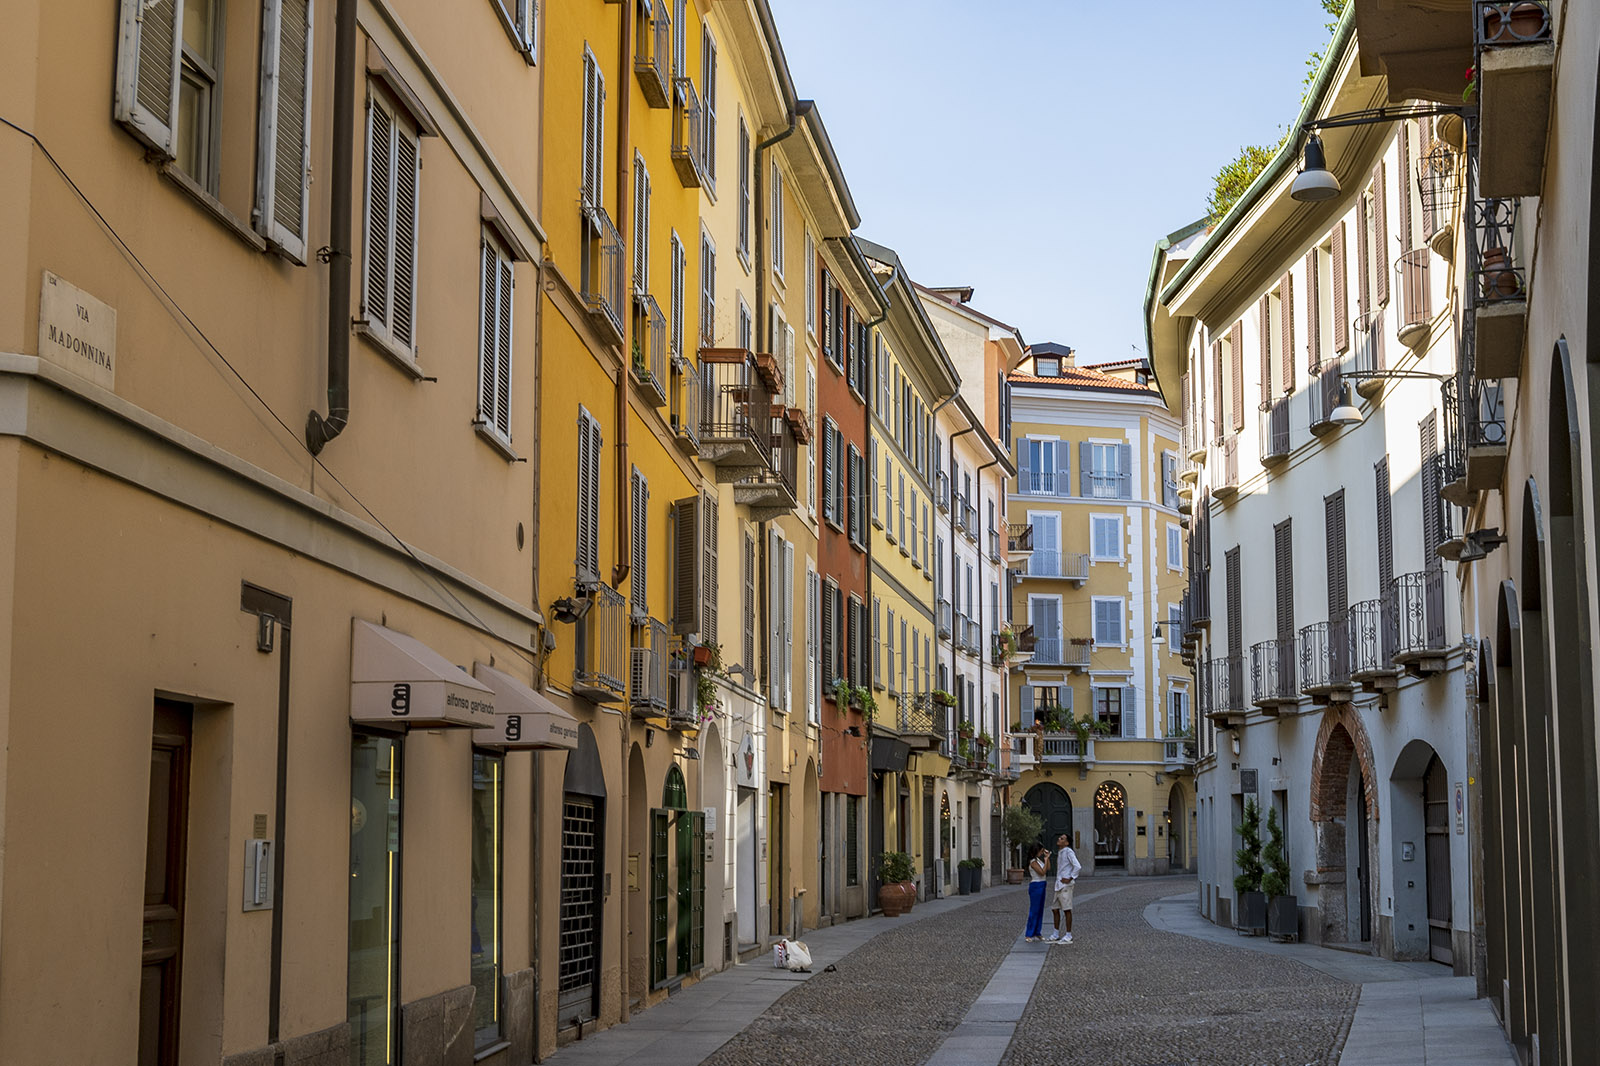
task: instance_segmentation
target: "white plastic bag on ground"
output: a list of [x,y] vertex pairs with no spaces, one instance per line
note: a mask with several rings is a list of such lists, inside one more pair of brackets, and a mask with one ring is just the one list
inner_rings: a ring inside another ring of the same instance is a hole
[[801,941],[786,940],[782,943],[787,959],[787,968],[792,972],[810,972],[812,959],[807,946]]

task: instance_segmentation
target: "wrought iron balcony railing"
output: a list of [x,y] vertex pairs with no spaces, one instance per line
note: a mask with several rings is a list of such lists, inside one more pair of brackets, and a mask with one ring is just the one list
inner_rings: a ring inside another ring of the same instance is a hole
[[1093,499],[1131,499],[1131,475],[1117,471],[1091,470],[1084,477],[1084,496]]
[[998,530],[994,528],[990,528],[987,532],[988,544],[988,555],[991,562],[999,562],[1001,557],[1000,544],[1000,535]]
[[739,470],[770,465],[773,403],[771,394],[756,372],[753,356],[745,349],[707,349],[700,352],[702,385],[699,441],[701,454],[719,466],[719,478],[724,467]]
[[1454,250],[1455,215],[1461,180],[1460,154],[1454,146],[1442,140],[1435,140],[1428,147],[1418,166],[1418,184],[1424,234],[1431,248],[1439,255],[1450,258]]
[[1351,689],[1348,613],[1346,616],[1327,622],[1318,622],[1301,629],[1299,643],[1301,692],[1316,697],[1332,696],[1337,698]]
[[688,359],[674,358],[671,365],[670,408],[670,422],[680,449],[692,455],[699,452],[700,419],[702,415],[702,382],[700,374]]
[[900,733],[913,733],[927,735],[937,735],[945,732],[945,719],[944,708],[935,704],[930,693],[920,691],[899,700],[895,720]]
[[1423,247],[1405,252],[1396,263],[1398,287],[1401,297],[1401,318],[1398,324],[1398,340],[1409,348],[1418,349],[1430,335],[1433,315],[1432,306],[1430,270],[1431,248]]
[[[1351,333],[1352,347],[1348,360],[1351,372],[1367,376],[1355,380],[1356,390],[1365,396],[1376,395],[1384,387],[1384,378],[1375,377],[1387,369],[1386,337],[1387,333],[1385,326],[1386,307],[1381,306],[1353,320]],[[1340,380],[1337,376],[1332,380],[1333,400],[1336,406]]]
[[1196,744],[1192,741],[1180,739],[1176,740],[1169,739],[1163,742],[1163,761],[1166,772],[1176,772],[1193,768],[1196,758]]
[[1446,637],[1444,574],[1442,566],[1432,565],[1425,570],[1398,576],[1394,579],[1392,595],[1396,624],[1395,662],[1406,664],[1442,657],[1447,650]]
[[958,527],[963,530],[969,541],[976,542],[979,534],[978,523],[978,511],[964,496],[962,499],[963,515]]
[[681,183],[686,189],[707,185],[705,142],[705,111],[691,78],[681,77],[674,78],[674,94],[671,155]]
[[1291,636],[1255,643],[1250,649],[1253,701],[1258,707],[1274,709],[1281,705],[1298,703],[1300,695],[1296,681],[1296,640]]
[[1541,193],[1550,124],[1555,62],[1552,20],[1549,5],[1541,0],[1477,0],[1473,7],[1476,52],[1474,66],[1481,125],[1478,156],[1483,193],[1494,196],[1527,196]]
[[1029,554],[1033,551],[1034,533],[1034,528],[1032,524],[1008,524],[1007,529],[1008,551],[1012,556]]
[[1032,656],[1028,665],[1088,669],[1092,647],[1087,641],[1053,636],[1034,638]]
[[638,46],[634,60],[634,69],[646,102],[651,108],[666,108],[670,101],[671,22],[667,4],[656,4],[648,22],[641,26],[638,33]]
[[1384,595],[1378,598],[1359,602],[1350,607],[1349,624],[1351,656],[1351,678],[1357,682],[1370,683],[1396,674],[1393,660],[1397,649],[1398,639],[1392,590],[1385,590]]
[[1037,470],[1024,467],[1019,469],[1017,478],[1018,490],[1022,494],[1066,497],[1071,495],[1070,472],[1064,471]]
[[1188,590],[1190,602],[1190,620],[1197,629],[1208,628],[1211,618],[1210,579],[1210,569],[1191,570],[1189,577]]
[[643,625],[636,628],[634,644],[631,650],[631,665],[629,695],[629,705],[636,714],[661,714],[669,708],[668,668],[669,658],[669,640],[666,625],[652,617]]
[[936,635],[938,639],[949,639],[952,634],[952,605],[948,599],[941,597],[936,601]]
[[666,405],[668,385],[667,376],[668,361],[667,326],[665,316],[657,301],[650,295],[635,295],[635,325],[631,367],[632,376],[653,406],[660,407]]
[[1233,655],[1214,659],[1205,665],[1203,687],[1207,714],[1216,719],[1241,717],[1244,713],[1244,664],[1242,655]]
[[1025,576],[1036,578],[1060,578],[1082,583],[1088,581],[1090,561],[1087,553],[1065,552],[1050,550],[1036,550],[1028,557]]
[[734,497],[736,504],[752,508],[752,518],[757,521],[770,520],[793,510],[798,502],[797,474],[798,470],[798,449],[795,429],[782,406],[775,404],[771,407],[769,464],[734,483]]
[[611,330],[617,338],[623,337],[623,315],[625,311],[625,258],[622,240],[615,226],[603,208],[594,207],[584,212],[585,237],[581,255],[582,295],[591,317]]
[[1261,462],[1266,465],[1274,465],[1287,459],[1291,451],[1290,432],[1290,396],[1281,396],[1260,412],[1261,450]]
[[1320,435],[1330,432],[1338,428],[1332,421],[1332,412],[1338,406],[1343,365],[1341,360],[1324,361],[1320,368],[1312,373],[1308,386],[1310,410],[1310,426],[1312,433]]
[[1219,498],[1226,498],[1236,494],[1239,484],[1238,441],[1237,435],[1229,435],[1214,449],[1218,454],[1213,464],[1214,478],[1211,487],[1212,494]]
[[939,471],[936,476],[935,491],[936,506],[941,513],[949,513],[951,506],[951,487],[949,474],[944,471]]
[[590,611],[576,624],[575,641],[576,663],[573,678],[573,692],[599,703],[618,702],[624,697],[630,672],[628,628],[629,624],[624,597],[608,585],[600,584],[592,590],[594,601]]

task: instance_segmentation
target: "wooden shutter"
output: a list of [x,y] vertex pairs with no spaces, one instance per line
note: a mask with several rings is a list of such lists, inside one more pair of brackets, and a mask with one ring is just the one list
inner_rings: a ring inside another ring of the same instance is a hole
[[599,495],[600,461],[602,437],[598,423],[587,411],[580,407],[578,424],[580,437],[576,566],[578,581],[588,583],[599,582],[598,561]]
[[856,377],[856,360],[855,345],[856,333],[854,312],[852,307],[846,306],[844,310],[844,322],[842,332],[842,361],[847,382],[850,388],[859,389]]
[[583,59],[582,135],[580,191],[588,210],[597,210],[599,206],[597,183],[598,176],[597,147],[600,137],[598,126],[599,112],[597,93],[598,83],[598,70],[594,54],[586,48]]
[[842,676],[845,667],[837,660],[845,654],[845,597],[842,589],[835,584],[832,590],[833,604],[832,612],[834,630],[832,637],[833,659],[830,663],[831,676]]
[[183,15],[183,0],[153,3],[148,0],[120,0],[118,52],[114,98],[114,117],[146,144],[169,159],[175,156],[173,130],[177,108]]
[[1325,505],[1327,572],[1328,614],[1330,624],[1342,621],[1348,609],[1347,586],[1344,494],[1341,489],[1325,498]]
[[363,237],[363,268],[365,272],[361,313],[363,318],[384,328],[388,327],[390,311],[389,295],[393,212],[393,120],[385,102],[375,96],[369,100],[367,119],[365,231]]
[[820,659],[822,671],[822,686],[825,694],[832,694],[836,672],[833,652],[834,646],[834,585],[830,578],[824,581],[821,594],[820,649]]
[[852,541],[859,545],[863,545],[866,538],[864,509],[861,504],[862,463],[860,453],[852,443],[848,452],[848,480],[846,492],[846,505],[848,509],[849,529]]
[[1388,455],[1375,464],[1378,572],[1380,596],[1389,595],[1393,577],[1392,501]]
[[298,262],[304,262],[308,229],[310,146],[310,104],[312,69],[312,0],[263,0],[259,137],[255,227],[268,242]]
[[1333,347],[1336,354],[1343,354],[1349,347],[1348,277],[1345,222],[1341,221],[1333,230],[1332,261],[1332,311],[1333,315],[1332,332]]
[[1140,735],[1139,724],[1138,697],[1138,691],[1135,685],[1124,685],[1122,691],[1122,702],[1120,716],[1121,736],[1125,738],[1135,738]]
[[1080,471],[1080,495],[1087,498],[1093,494],[1093,487],[1091,478],[1092,458],[1092,444],[1088,442],[1079,442]]
[[1372,271],[1372,208],[1367,196],[1363,195],[1357,201],[1357,251],[1358,297],[1357,316],[1364,319],[1372,307],[1371,275]]
[[480,314],[479,422],[492,428],[503,439],[510,441],[510,384],[512,355],[513,263],[493,239],[486,232],[482,238],[482,256]]
[[742,663],[748,670],[755,671],[757,654],[756,631],[757,605],[756,543],[753,535],[746,531],[742,539],[741,571],[743,580],[741,612],[742,628]]
[[[1413,179],[1409,169],[1404,180],[1408,182],[1419,179],[1419,199],[1421,203],[1423,231],[1420,240],[1411,242],[1418,245],[1432,236],[1436,229],[1434,218],[1434,207],[1431,196],[1421,195],[1423,190],[1420,184],[1421,175],[1429,168],[1429,158],[1436,144],[1432,123],[1436,123],[1438,119],[1433,119],[1427,124],[1418,123],[1419,157],[1417,164],[1417,179]],[[1409,201],[1409,188],[1406,196]]]
[[1292,535],[1292,519],[1286,519],[1274,527],[1276,582],[1276,612],[1277,632],[1280,640],[1291,640],[1295,631],[1293,616],[1294,599],[1293,592]]
[[1183,423],[1183,432],[1186,448],[1193,437],[1195,428],[1194,411],[1194,398],[1190,373],[1184,373],[1180,379],[1181,404]]
[[703,601],[701,568],[703,561],[701,497],[693,496],[675,501],[672,511],[673,607],[673,632],[680,635],[699,632],[701,620],[700,609]]
[[845,358],[845,335],[842,290],[836,285],[832,288],[831,297],[832,350],[836,361],[842,366]]
[[1374,173],[1374,217],[1373,221],[1374,239],[1373,251],[1375,271],[1376,299],[1379,306],[1388,302],[1391,270],[1389,255],[1387,225],[1387,203],[1386,162],[1380,160]]
[[1116,446],[1119,481],[1119,499],[1131,499],[1132,467],[1132,444],[1120,444]]
[[596,61],[592,68],[594,87],[592,93],[594,108],[593,126],[594,138],[591,148],[593,155],[591,170],[591,190],[592,202],[597,210],[603,208],[604,186],[605,115],[606,91],[604,73]]
[[648,483],[643,473],[634,467],[631,477],[631,543],[630,590],[635,613],[642,616],[649,613],[647,568],[649,555],[648,544]]
[[1230,656],[1242,654],[1242,622],[1240,578],[1240,548],[1236,546],[1227,551],[1225,557],[1226,603],[1228,631],[1228,650]]
[[1214,439],[1220,441],[1225,431],[1223,362],[1221,341],[1214,341],[1212,345],[1212,359],[1213,381],[1212,410],[1213,432]]
[[778,584],[776,600],[768,602],[777,604],[779,639],[776,646],[778,650],[779,671],[782,681],[780,704],[786,711],[792,707],[793,630],[795,609],[794,598],[794,545],[782,539],[778,534],[774,533],[774,543],[781,547],[780,580]]
[[832,345],[833,340],[832,319],[832,297],[833,285],[831,274],[824,268],[821,272],[821,321],[820,338],[824,356],[831,361],[834,357]]
[[1033,687],[1025,683],[1020,686],[1019,694],[1020,712],[1020,724],[1024,732],[1030,731],[1035,720]]
[[1271,293],[1262,296],[1258,302],[1259,331],[1258,329],[1260,370],[1259,383],[1260,406],[1264,409],[1270,404],[1272,394]]
[[1410,187],[1413,172],[1412,168],[1410,139],[1411,123],[1407,122],[1401,125],[1399,141],[1400,175],[1397,192],[1399,199],[1398,205],[1402,251],[1409,251],[1421,243],[1414,239],[1413,228],[1413,217]]
[[1280,388],[1285,393],[1293,392],[1295,388],[1294,327],[1294,290],[1292,273],[1286,271],[1280,282]]
[[684,299],[686,256],[681,240],[675,232],[671,236],[670,247],[671,257],[669,311],[670,319],[669,346],[673,356],[683,356],[684,324]]
[[1242,324],[1236,322],[1230,332],[1231,361],[1230,366],[1232,376],[1231,389],[1231,400],[1232,426],[1235,431],[1243,430],[1245,416],[1242,341]]
[[1307,366],[1310,374],[1319,372],[1322,355],[1321,344],[1321,315],[1320,296],[1321,286],[1319,249],[1314,248],[1306,255],[1307,291],[1307,311],[1306,320],[1307,340]]
[[701,633],[706,643],[717,644],[718,598],[719,591],[718,572],[718,501],[715,496],[708,493],[702,496],[701,512],[702,524],[701,542],[703,553],[701,576],[701,589],[702,595],[701,616],[702,620]]
[[860,625],[858,601],[852,596],[847,602],[847,614],[845,678],[853,688],[862,680],[858,672],[859,665]]
[[[706,236],[702,233],[700,274],[701,282],[700,318],[698,335],[702,344],[709,345],[714,344],[715,318],[715,281],[716,255],[714,247]],[[785,377],[785,390],[792,390],[793,384],[791,377]],[[773,338],[775,344],[782,340],[780,335]],[[780,351],[775,346],[772,351]]]
[[647,169],[641,156],[636,152],[634,164],[634,183],[633,214],[634,222],[633,245],[634,249],[633,266],[634,291],[644,295],[649,292],[648,273],[649,260],[648,249],[649,237],[648,214],[649,180]]
[[1439,559],[1436,550],[1442,539],[1438,474],[1437,411],[1430,411],[1420,424],[1422,511],[1422,525],[1424,540],[1424,568],[1430,568],[1437,565]]

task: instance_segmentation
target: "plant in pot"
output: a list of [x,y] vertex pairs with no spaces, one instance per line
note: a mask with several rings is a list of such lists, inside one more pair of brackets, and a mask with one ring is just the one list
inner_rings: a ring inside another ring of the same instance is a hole
[[1020,804],[1010,804],[1002,812],[1001,829],[1006,844],[1008,857],[1016,864],[1007,868],[1007,884],[1019,884],[1023,882],[1028,858],[1026,851],[1037,843],[1044,831],[1044,823],[1042,817]]
[[1297,897],[1289,893],[1290,873],[1283,847],[1284,841],[1275,808],[1268,808],[1266,823],[1268,838],[1262,852],[1262,861],[1264,868],[1261,885],[1263,894],[1267,897],[1267,932],[1270,939],[1286,941],[1298,939]]
[[1252,797],[1246,804],[1240,830],[1241,847],[1236,851],[1235,860],[1240,872],[1234,878],[1238,912],[1235,917],[1235,930],[1246,935],[1262,935],[1266,930],[1266,895],[1262,890],[1263,872],[1260,810]]
[[958,893],[963,895],[976,893],[981,890],[982,871],[984,864],[983,860],[977,856],[960,860],[957,864],[958,870]]
[[1481,254],[1479,275],[1482,294],[1485,299],[1506,299],[1516,297],[1521,289],[1521,281],[1517,274],[1508,249],[1502,245],[1485,248]]
[[879,906],[885,917],[898,917],[910,910],[915,898],[915,888],[912,878],[914,871],[911,857],[908,853],[897,851],[887,851],[878,856],[878,874],[881,885],[878,895]]
[[964,719],[957,721],[956,730],[959,736],[963,738],[971,738],[973,735],[973,726],[970,721]]
[[933,701],[942,706],[953,706],[955,703],[955,697],[946,690],[936,689],[932,692]]
[[866,723],[871,724],[875,719],[878,707],[876,700],[869,686],[864,686],[856,689],[855,691],[859,705]]

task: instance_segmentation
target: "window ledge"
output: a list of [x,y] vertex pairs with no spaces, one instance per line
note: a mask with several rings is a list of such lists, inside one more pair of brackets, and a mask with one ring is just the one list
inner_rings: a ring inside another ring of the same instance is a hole
[[736,250],[736,257],[743,267],[746,274],[750,274],[752,270],[752,265],[748,248],[746,247],[741,247]]
[[511,1047],[511,1041],[507,1039],[502,1039],[481,1049],[475,1050],[473,1059],[474,1063],[483,1061],[504,1051]]
[[174,164],[169,162],[161,165],[160,173],[202,206],[207,213],[248,246],[258,252],[268,251],[267,242],[244,221]]
[[487,423],[476,421],[472,424],[478,436],[510,464],[525,461],[512,448],[509,440],[503,438],[492,428]]
[[384,334],[375,330],[367,319],[355,319],[353,323],[353,330],[400,370],[415,382],[432,381],[424,372],[411,354],[403,350]]

